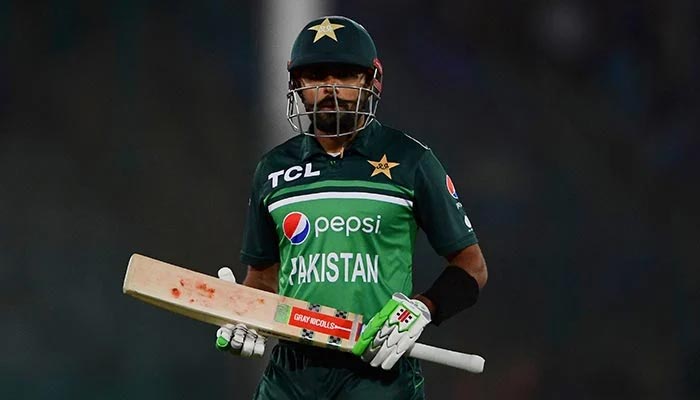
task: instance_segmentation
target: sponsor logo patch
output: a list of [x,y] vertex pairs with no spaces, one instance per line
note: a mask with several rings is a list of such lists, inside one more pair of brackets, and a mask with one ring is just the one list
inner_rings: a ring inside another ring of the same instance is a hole
[[298,245],[304,242],[308,238],[311,229],[311,225],[307,216],[300,212],[291,212],[286,215],[283,221],[283,230],[285,237],[289,240],[292,245]]

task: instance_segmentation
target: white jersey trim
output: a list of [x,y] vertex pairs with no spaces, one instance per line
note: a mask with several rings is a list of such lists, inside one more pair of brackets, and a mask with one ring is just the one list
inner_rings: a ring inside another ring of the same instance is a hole
[[412,140],[418,144],[419,145],[426,150],[430,150],[430,148],[429,147],[418,140],[409,135],[405,133],[403,133],[406,137]]
[[309,201],[327,199],[358,199],[371,200],[394,204],[410,208],[413,208],[413,202],[410,200],[392,196],[380,194],[360,192],[323,192],[319,193],[301,195],[279,200],[268,205],[268,210],[270,213],[276,209],[290,204],[294,204]]

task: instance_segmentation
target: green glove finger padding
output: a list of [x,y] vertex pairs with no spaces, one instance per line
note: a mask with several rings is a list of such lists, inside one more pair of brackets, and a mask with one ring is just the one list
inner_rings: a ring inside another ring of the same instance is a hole
[[225,351],[228,350],[229,345],[230,341],[227,340],[223,337],[217,337],[216,342],[216,346],[217,350],[221,351]]
[[373,340],[376,335],[392,314],[393,312],[400,303],[392,299],[376,314],[375,314],[365,326],[359,339],[353,347],[352,353],[360,357]]

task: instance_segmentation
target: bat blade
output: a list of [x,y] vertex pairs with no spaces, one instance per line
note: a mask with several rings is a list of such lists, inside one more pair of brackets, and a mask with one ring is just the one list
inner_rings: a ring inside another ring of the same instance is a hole
[[229,323],[242,323],[267,335],[318,346],[331,347],[350,352],[361,330],[363,316],[287,297],[241,285],[170,264],[135,253],[130,259],[123,285],[123,293],[161,308],[204,322],[219,326]]

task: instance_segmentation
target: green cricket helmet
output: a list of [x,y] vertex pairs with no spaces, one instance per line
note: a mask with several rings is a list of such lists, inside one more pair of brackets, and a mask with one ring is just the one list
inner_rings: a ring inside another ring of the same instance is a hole
[[[353,134],[365,128],[374,119],[380,98],[383,72],[373,40],[364,27],[349,18],[338,16],[326,16],[311,21],[301,31],[294,42],[288,64],[289,82],[287,117],[294,130],[309,135],[315,135],[313,127],[317,127],[327,134],[321,136],[340,136]],[[312,86],[303,86],[298,78],[300,69],[325,66],[352,67],[366,71],[366,86],[331,84],[324,84]],[[358,90],[357,101],[348,102],[337,97],[337,89],[341,88]],[[332,101],[321,97],[321,89],[333,92],[332,100],[336,108],[319,110],[319,102]],[[301,94],[310,90],[313,94],[313,102],[304,103]],[[310,121],[306,129],[303,125],[302,116],[308,117]]]

